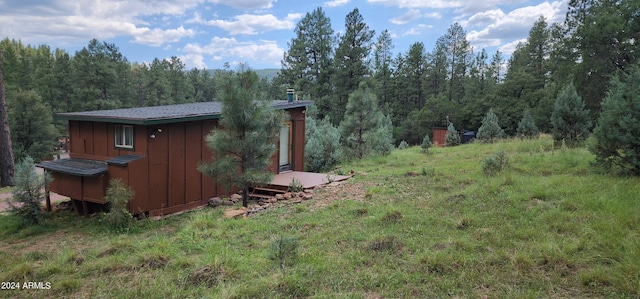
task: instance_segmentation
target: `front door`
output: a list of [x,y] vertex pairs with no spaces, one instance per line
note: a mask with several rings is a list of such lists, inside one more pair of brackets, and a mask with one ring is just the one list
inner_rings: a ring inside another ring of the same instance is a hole
[[279,163],[278,172],[286,171],[291,170],[292,142],[292,130],[291,121],[284,123],[280,130],[279,145]]

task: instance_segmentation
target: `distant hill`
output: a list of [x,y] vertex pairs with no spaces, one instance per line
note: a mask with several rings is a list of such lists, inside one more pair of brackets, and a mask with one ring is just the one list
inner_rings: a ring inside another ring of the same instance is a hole
[[[253,69],[261,78],[265,78],[269,80],[271,80],[277,76],[280,69]],[[208,70],[211,75],[213,75],[214,74],[216,70],[214,69],[210,69]]]
[[262,78],[265,78],[269,80],[271,80],[277,76],[280,69],[261,69],[257,70],[253,70]]

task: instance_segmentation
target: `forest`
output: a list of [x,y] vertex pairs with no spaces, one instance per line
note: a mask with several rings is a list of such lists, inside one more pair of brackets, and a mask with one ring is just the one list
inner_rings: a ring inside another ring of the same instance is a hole
[[[531,28],[526,42],[521,43],[508,59],[500,52],[491,53],[471,46],[461,25],[454,22],[433,46],[417,41],[407,49],[395,49],[391,35],[387,30],[377,33],[368,26],[357,8],[345,16],[344,34],[337,34],[320,6],[300,20],[281,62],[283,67],[274,79],[263,78],[259,83],[264,99],[285,99],[286,88],[294,88],[299,98],[315,100],[317,111],[311,115],[316,123],[337,129],[347,116],[350,97],[365,85],[363,98],[373,96],[385,124],[391,123],[393,144],[397,146],[403,141],[410,145],[419,144],[434,128],[454,124],[458,131],[477,131],[489,110],[495,113],[501,127],[508,136],[516,136],[518,124],[525,114],[530,114],[541,132],[550,132],[554,103],[566,86],[572,85],[583,101],[592,129],[597,123],[603,101],[614,78],[627,75],[637,63],[640,5],[637,0],[571,0],[565,22],[549,24],[542,16]],[[94,39],[84,48],[72,54],[46,45],[25,45],[20,40],[7,38],[0,41],[1,62],[15,161],[28,155],[38,160],[50,155],[58,140],[66,135],[65,124],[53,121],[52,114],[66,112],[209,101],[217,101],[216,78],[226,70],[188,69],[178,57],[156,58],[150,63],[130,62],[116,45]],[[349,141],[346,130],[341,130],[342,140]]]

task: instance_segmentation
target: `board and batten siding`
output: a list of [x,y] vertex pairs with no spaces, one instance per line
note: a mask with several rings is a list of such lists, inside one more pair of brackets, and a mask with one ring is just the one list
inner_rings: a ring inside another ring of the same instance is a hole
[[[79,200],[102,203],[109,180],[113,178],[119,178],[136,192],[129,204],[129,211],[134,214],[149,212],[149,216],[169,214],[205,204],[209,198],[225,194],[224,186],[218,186],[214,179],[199,172],[197,168],[201,161],[212,162],[212,154],[204,139],[207,134],[218,127],[218,119],[207,119],[179,122],[175,122],[152,125],[133,125],[134,139],[133,149],[122,149],[115,146],[115,123],[74,120],[69,120],[70,149],[70,157],[75,158],[102,161],[125,155],[134,155],[142,157],[129,162],[124,166],[113,164],[108,165],[108,174],[97,177],[83,177],[54,173],[54,181],[50,187],[51,191]],[[304,171],[305,118],[304,107],[298,107],[288,110],[292,127],[291,169],[295,171]],[[273,156],[270,169],[274,174],[278,172],[279,149],[276,145],[276,152]],[[151,138],[152,132],[155,138]]]

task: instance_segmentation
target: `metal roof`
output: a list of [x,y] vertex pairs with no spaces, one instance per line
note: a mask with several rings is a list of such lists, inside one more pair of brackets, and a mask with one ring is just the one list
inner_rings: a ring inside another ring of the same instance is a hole
[[84,159],[70,158],[62,159],[50,161],[47,161],[37,164],[38,167],[54,172],[62,173],[76,176],[91,177],[98,176],[108,172],[108,168],[107,163],[98,161]]
[[[220,102],[200,102],[193,103],[157,106],[115,109],[78,112],[58,113],[54,115],[55,119],[105,122],[131,124],[149,125],[154,124],[188,121],[208,119],[216,119],[220,117],[222,106]],[[272,101],[272,108],[279,110],[284,110],[312,105],[313,101]]]
[[144,157],[136,155],[132,155],[128,154],[130,155],[123,155],[116,157],[110,159],[106,161],[107,164],[121,166],[127,166],[129,162],[131,162]]

